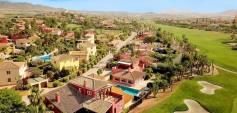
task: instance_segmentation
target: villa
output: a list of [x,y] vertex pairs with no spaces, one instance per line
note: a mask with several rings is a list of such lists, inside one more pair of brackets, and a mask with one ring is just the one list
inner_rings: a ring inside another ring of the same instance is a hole
[[29,40],[25,38],[21,39],[18,39],[15,41],[17,49],[18,48],[26,48],[30,46],[30,40]]
[[112,90],[112,86],[108,85],[107,83],[103,81],[97,80],[87,77],[82,77],[82,76],[72,81],[68,84],[64,86],[54,90],[46,94],[45,95],[45,101],[46,105],[50,106],[50,109],[54,111],[56,113],[85,113],[83,112],[92,113],[121,113],[124,105],[123,100],[123,96],[118,94],[111,91]]
[[60,55],[53,57],[52,61],[51,62],[52,64],[60,70],[62,70],[64,68],[68,69],[73,68],[74,68],[78,69],[79,67],[79,58],[76,57],[71,55],[63,54],[61,55]]
[[144,79],[145,75],[145,73],[144,72],[133,70],[130,68],[128,70],[124,70],[117,72],[113,72],[112,77],[113,82],[117,82],[118,83],[130,86],[134,86],[139,85],[140,82],[141,84]]
[[72,31],[69,32],[68,31],[64,37],[65,40],[71,40],[75,39],[75,33]]
[[80,60],[81,61],[83,60],[88,61],[91,55],[96,55],[96,50],[97,52],[95,41],[95,36],[94,38],[95,33],[94,30],[86,30],[85,32],[84,30],[84,35],[81,39],[77,41],[77,51],[70,51],[69,54],[73,56],[78,57]]
[[27,68],[28,70],[27,63],[25,62],[15,62],[9,61],[5,61],[0,63],[0,78],[1,76],[0,82],[0,86],[16,85],[18,81],[23,79],[27,77]]

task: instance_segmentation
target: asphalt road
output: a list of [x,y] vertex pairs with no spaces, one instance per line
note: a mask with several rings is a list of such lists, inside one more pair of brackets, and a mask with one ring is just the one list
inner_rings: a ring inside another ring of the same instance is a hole
[[[113,54],[111,53],[110,53],[107,55],[94,66],[92,67],[94,68],[92,68],[86,72],[82,74],[84,75],[81,76],[87,76],[94,73],[95,74],[96,74],[98,69],[103,68],[104,68],[109,61],[109,60],[113,58]],[[135,37],[137,34],[135,32],[131,32],[133,33],[124,41],[116,46],[116,50],[118,51],[123,47],[130,43]]]

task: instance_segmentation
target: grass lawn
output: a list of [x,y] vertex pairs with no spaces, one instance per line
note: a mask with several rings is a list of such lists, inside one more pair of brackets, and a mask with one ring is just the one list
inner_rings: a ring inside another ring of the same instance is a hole
[[[229,73],[225,71],[219,70],[219,75],[213,76],[206,76],[194,78],[193,80],[187,80],[183,81],[178,87],[176,91],[168,98],[162,102],[143,112],[148,113],[172,113],[177,110],[187,110],[187,106],[183,102],[184,99],[192,99],[198,102],[207,110],[212,113],[237,113],[237,85],[236,83],[237,79],[237,75]],[[208,55],[210,59],[214,60],[214,63],[223,67],[237,72],[237,60],[236,62],[237,51],[234,51],[227,45],[221,43],[226,40],[231,36],[229,34],[207,31],[191,29],[181,28],[164,25],[157,25],[164,30],[174,33],[174,35],[181,37],[184,33],[190,41],[198,47],[200,51]],[[202,87],[196,81],[202,80],[224,87],[221,89],[216,91],[216,94],[212,95],[209,95],[201,93],[200,90]]]
[[[169,98],[158,104],[143,112],[148,113],[173,113],[176,109],[183,110],[187,109],[183,102],[184,99],[191,99],[195,100],[201,104],[205,109],[212,113],[236,113],[236,105],[237,103],[235,98],[237,97],[237,86],[236,82],[237,80],[237,76],[230,73],[224,71],[220,71],[220,74],[215,76],[210,76],[198,77],[192,80],[188,80],[184,81],[179,85],[177,89]],[[209,95],[201,93],[200,90],[202,87],[196,82],[200,80],[204,80],[214,84],[216,84],[224,88],[221,89],[216,91],[216,94],[212,95]],[[233,110],[232,112],[232,108],[233,106]],[[235,103],[235,105],[232,104]]]
[[80,28],[81,30],[82,26],[81,25],[75,24],[67,24],[67,26],[66,27],[70,29],[75,29]]
[[237,72],[237,60],[236,55],[237,57],[237,51],[234,51],[227,45],[221,43],[226,40],[230,37],[230,34],[228,34],[217,32],[207,31],[192,29],[182,28],[164,25],[160,25],[159,23],[158,27],[159,27],[170,32],[175,33],[173,34],[180,37],[184,34],[186,35],[188,39],[200,49],[200,51],[208,55],[210,59],[214,60],[214,63],[219,65],[223,67]]

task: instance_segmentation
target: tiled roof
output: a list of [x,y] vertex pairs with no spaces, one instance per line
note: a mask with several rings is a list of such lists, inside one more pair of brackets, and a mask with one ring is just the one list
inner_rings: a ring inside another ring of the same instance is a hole
[[10,61],[6,61],[4,62],[0,62],[0,69],[5,69],[16,68],[14,69],[19,68],[22,67],[20,66],[27,64],[24,62],[14,62]]
[[89,77],[79,76],[81,77],[77,77],[79,78],[72,80],[74,81],[69,82],[75,85],[77,85],[84,86],[85,84],[86,81],[86,86],[85,87],[92,90],[96,90],[107,86],[107,83],[105,81],[97,80],[94,79]]
[[104,101],[101,99],[97,100],[99,99],[91,99],[83,103],[83,107],[89,110],[93,111],[97,113],[105,113],[111,108],[112,104],[112,103],[105,101]]
[[[48,100],[62,112],[65,113],[74,113],[83,108],[83,103],[88,100],[92,99],[92,97],[84,95],[76,91],[72,85],[68,84],[64,86],[54,90],[50,92],[45,95],[46,99]],[[60,97],[60,102],[56,102],[55,97],[55,96],[57,93]]]
[[119,72],[112,75],[113,77],[117,77],[130,80],[135,80],[142,79],[144,77],[145,73],[143,72],[136,71],[130,72],[128,70],[124,70],[124,71]]

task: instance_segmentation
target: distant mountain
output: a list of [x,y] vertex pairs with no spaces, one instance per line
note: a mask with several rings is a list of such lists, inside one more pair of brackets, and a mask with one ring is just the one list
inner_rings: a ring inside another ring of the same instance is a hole
[[[119,12],[109,12],[89,11],[77,11],[73,10],[69,11],[73,13],[87,14],[101,16],[109,18],[131,18],[150,19],[165,18],[176,19],[195,18],[214,18],[233,19],[237,14],[237,10],[230,10],[218,13],[198,13],[185,11],[171,10],[166,11],[157,13],[153,12],[141,13]],[[66,10],[64,9],[54,8],[46,6],[40,5],[35,5],[28,3],[15,3],[3,1],[0,1],[0,16],[3,14],[34,14],[51,12],[64,11]]]
[[33,13],[48,12],[54,12],[59,11],[64,9],[62,9],[54,8],[46,6],[40,5],[35,5],[27,3],[15,3],[4,1],[0,1],[0,13],[3,14],[12,14],[27,13]]

